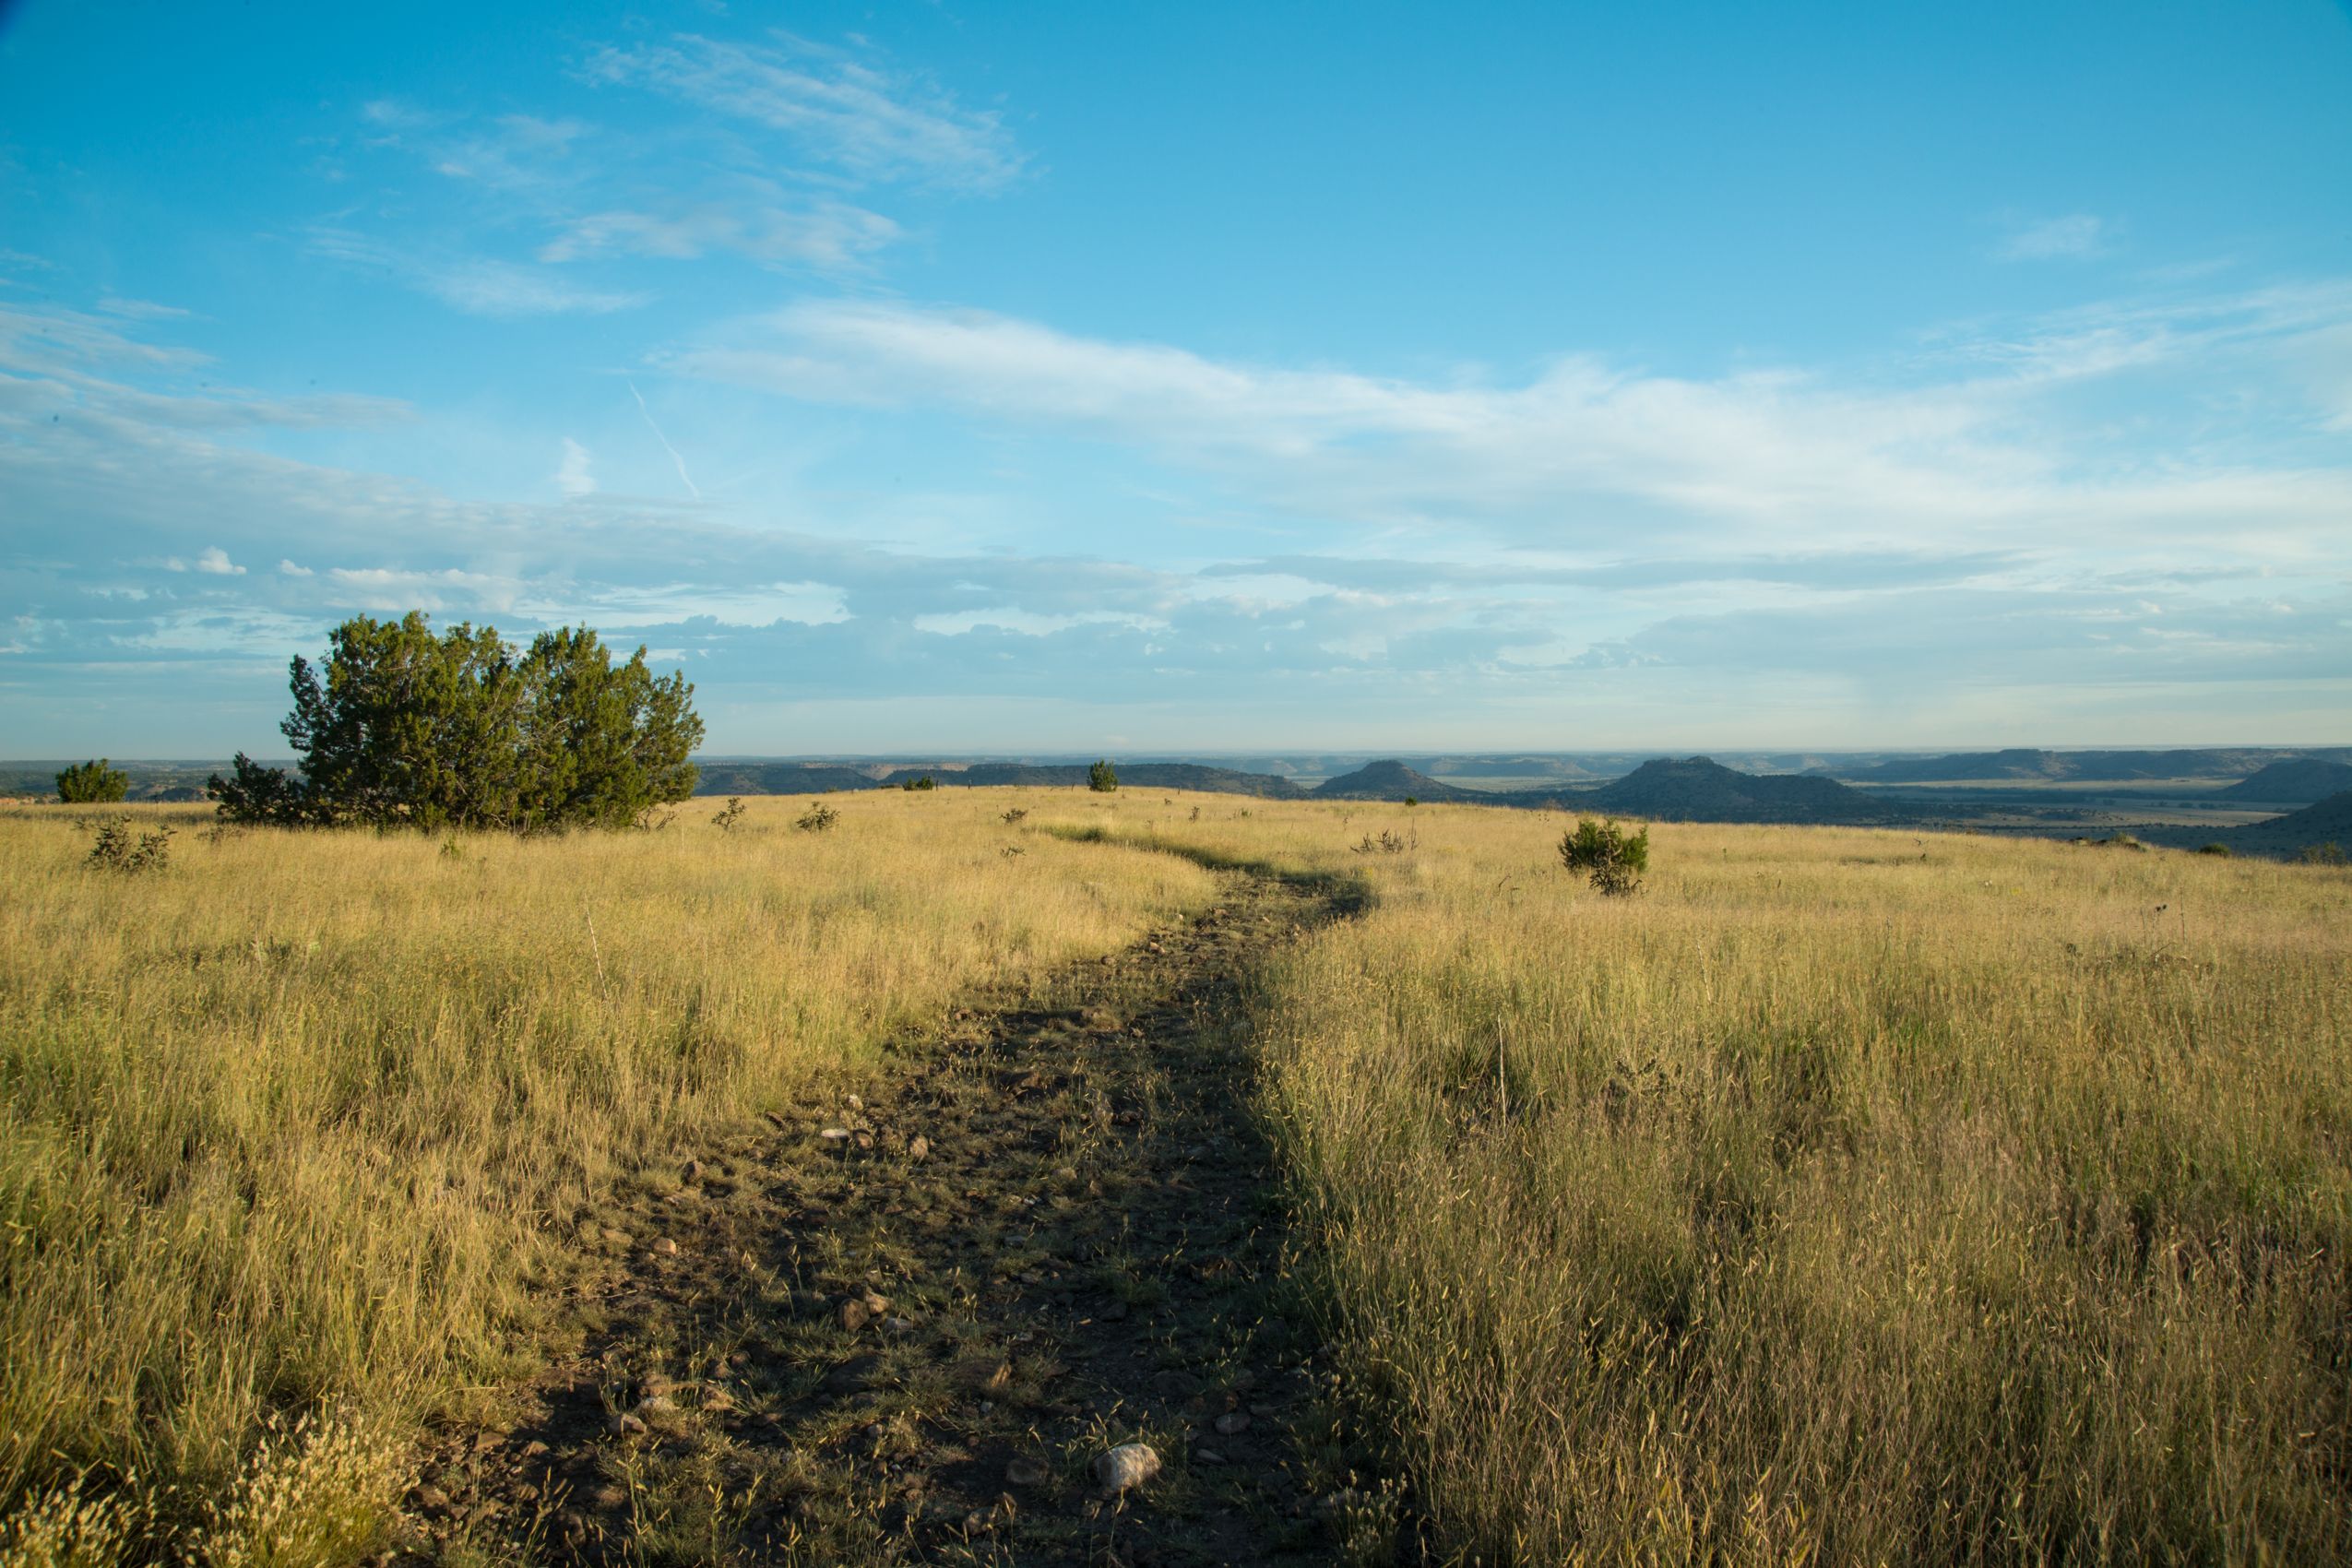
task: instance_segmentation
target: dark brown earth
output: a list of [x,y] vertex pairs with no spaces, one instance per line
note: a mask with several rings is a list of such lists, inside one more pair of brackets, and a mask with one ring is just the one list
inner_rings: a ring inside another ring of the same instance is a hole
[[[1205,1564],[1330,1562],[1362,1497],[1290,1269],[1293,1254],[1269,1146],[1253,1110],[1256,1060],[1241,1021],[1240,989],[1259,956],[1351,907],[1348,889],[1224,871],[1218,908],[1060,979],[1052,1009],[970,1007],[758,1131],[681,1162],[676,1184],[583,1233],[621,1259],[574,1302],[582,1348],[528,1393],[518,1423],[448,1439],[410,1503],[405,1557],[418,1562]],[[1116,1443],[1149,1443],[1166,1467],[1147,1486],[1106,1498],[1091,1466]]]

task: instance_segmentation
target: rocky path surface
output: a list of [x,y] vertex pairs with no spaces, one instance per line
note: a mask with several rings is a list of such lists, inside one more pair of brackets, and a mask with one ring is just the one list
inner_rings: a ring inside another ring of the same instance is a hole
[[447,1443],[410,1500],[407,1557],[431,1562],[1153,1564],[1310,1562],[1336,1557],[1355,1499],[1313,1339],[1289,1306],[1285,1224],[1270,1151],[1250,1109],[1256,1063],[1239,1024],[1238,984],[1256,956],[1348,908],[1345,890],[1226,871],[1218,908],[1065,978],[1055,1010],[962,1010],[854,1082],[837,1083],[765,1131],[683,1161],[675,1187],[585,1228],[615,1262],[579,1306],[585,1348],[537,1385],[527,1420]]

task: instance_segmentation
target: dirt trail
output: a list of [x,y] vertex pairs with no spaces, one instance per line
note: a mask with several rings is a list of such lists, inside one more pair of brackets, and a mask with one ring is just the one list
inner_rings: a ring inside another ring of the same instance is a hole
[[[411,1501],[410,1557],[430,1561],[517,1552],[545,1562],[956,1562],[1134,1564],[1303,1562],[1330,1559],[1346,1479],[1309,1331],[1284,1317],[1286,1239],[1270,1153],[1249,1105],[1256,1064],[1239,1024],[1238,981],[1264,951],[1348,909],[1347,892],[1224,871],[1218,908],[1067,977],[1057,1010],[963,1010],[853,1084],[844,1081],[758,1136],[703,1153],[675,1188],[583,1231],[618,1260],[580,1308],[586,1348],[537,1385],[529,1420],[449,1444]],[[1141,1441],[1157,1449],[1166,1470],[1139,1491],[1107,1500],[1090,1466],[1113,1444]]]

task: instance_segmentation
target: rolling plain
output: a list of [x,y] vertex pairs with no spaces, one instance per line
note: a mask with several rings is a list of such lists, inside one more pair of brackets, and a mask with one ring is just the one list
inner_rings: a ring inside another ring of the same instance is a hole
[[[1449,1562],[2324,1561],[2352,1548],[2352,885],[2340,868],[1898,829],[1657,825],[1643,890],[1608,899],[1560,868],[1562,814],[1449,803],[1277,802],[1133,789],[843,793],[829,828],[800,830],[807,799],[754,799],[731,828],[693,802],[656,831],[529,839],[216,829],[197,808],[135,807],[135,825],[176,828],[167,866],[129,876],[86,866],[93,811],[27,807],[0,817],[0,1204],[10,1230],[0,1298],[0,1479],[10,1553],[28,1562]],[[1110,1445],[1140,1440],[1165,1466],[1148,1485],[1105,1498],[1091,1466]]]

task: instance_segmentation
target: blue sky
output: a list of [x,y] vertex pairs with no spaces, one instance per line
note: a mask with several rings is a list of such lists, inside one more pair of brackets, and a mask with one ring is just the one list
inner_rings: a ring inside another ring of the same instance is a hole
[[286,662],[348,614],[420,608],[509,634],[581,620],[687,669],[717,752],[2346,742],[2352,708],[2352,13],[2320,1],[2194,6],[688,5],[162,7],[22,1],[0,10],[0,754],[277,754]]

